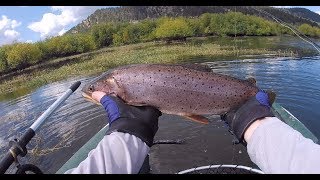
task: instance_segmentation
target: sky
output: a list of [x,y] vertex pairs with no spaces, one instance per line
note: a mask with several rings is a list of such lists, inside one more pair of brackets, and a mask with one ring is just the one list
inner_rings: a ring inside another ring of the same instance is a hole
[[[0,6],[0,46],[6,44],[10,44],[14,42],[34,42],[42,40],[48,37],[57,36],[64,34],[68,30],[76,25],[85,19],[97,9],[106,8],[111,8],[106,6]],[[320,6],[281,6],[284,7],[301,7],[309,9],[320,14]]]
[[45,39],[46,37],[62,35],[65,32],[85,19],[97,9],[106,8],[106,6],[0,6],[0,45],[9,44],[16,41],[19,42],[34,42]]

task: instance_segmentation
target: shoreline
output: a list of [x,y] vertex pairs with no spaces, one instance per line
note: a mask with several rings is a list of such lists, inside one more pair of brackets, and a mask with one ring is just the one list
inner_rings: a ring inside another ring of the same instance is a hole
[[[189,63],[201,62],[201,59],[209,59],[213,61],[236,59],[243,59],[249,57],[258,57],[262,55],[271,55],[275,57],[290,57],[295,54],[291,51],[285,52],[265,49],[267,48],[246,48],[215,44],[216,43],[195,43],[191,40],[186,42],[169,44],[153,42],[139,43],[115,47],[103,48],[95,51],[56,59],[45,63],[30,67],[20,71],[5,75],[0,76],[0,101],[13,98],[18,97],[44,85],[58,81],[79,76],[88,76],[97,75],[104,72],[110,68],[127,64],[144,63],[168,63],[172,64],[179,63]],[[203,39],[193,38],[201,42],[209,38]],[[12,98],[6,97],[7,95]]]

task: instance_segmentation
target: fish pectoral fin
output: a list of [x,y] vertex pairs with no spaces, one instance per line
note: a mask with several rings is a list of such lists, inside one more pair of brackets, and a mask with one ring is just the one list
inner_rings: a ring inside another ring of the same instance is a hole
[[193,121],[204,124],[208,124],[209,122],[209,121],[206,117],[199,115],[191,114],[187,114],[189,115],[185,115],[183,116]]
[[257,86],[256,85],[256,82],[258,82],[254,79],[256,78],[249,77],[251,78],[247,78],[246,81],[247,81],[253,85]]

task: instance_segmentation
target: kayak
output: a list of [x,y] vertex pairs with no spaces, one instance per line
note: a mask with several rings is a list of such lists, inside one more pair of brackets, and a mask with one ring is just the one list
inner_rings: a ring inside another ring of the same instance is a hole
[[[86,159],[90,151],[97,147],[98,143],[101,141],[109,127],[108,124],[105,126],[98,132],[86,143],[56,172],[56,174],[61,174],[65,173],[69,169],[77,167],[82,161]],[[281,120],[285,123],[292,127],[294,129],[298,131],[305,137],[310,139],[316,143],[318,143],[318,138],[300,121],[292,114],[286,109],[279,104],[277,103],[273,103],[272,108],[272,113]],[[148,161],[147,157],[143,166],[144,167],[149,167]]]

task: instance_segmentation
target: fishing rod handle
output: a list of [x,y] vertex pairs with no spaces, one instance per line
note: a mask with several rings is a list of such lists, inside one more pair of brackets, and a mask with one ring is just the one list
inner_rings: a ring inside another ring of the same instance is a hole
[[9,145],[11,146],[10,149],[1,160],[0,165],[0,174],[4,174],[6,171],[19,155],[21,155],[23,158],[27,153],[27,151],[26,146],[33,137],[34,137],[35,133],[30,127],[20,138],[20,140],[15,139],[14,141],[10,141]]
[[80,86],[81,82],[79,81],[77,81],[77,82],[73,84],[70,88],[73,92]]
[[23,135],[19,140],[12,141],[8,144],[11,145],[10,149],[1,160],[0,163],[0,174],[4,174],[6,171],[19,155],[24,156],[27,154],[26,146],[29,142],[34,136],[36,131],[43,123],[69,96],[80,86],[81,82],[79,81],[75,83],[58,99],[40,116],[31,126]]
[[4,174],[10,166],[14,161],[14,157],[12,155],[10,151],[8,151],[4,156],[1,161],[0,164],[0,174]]

